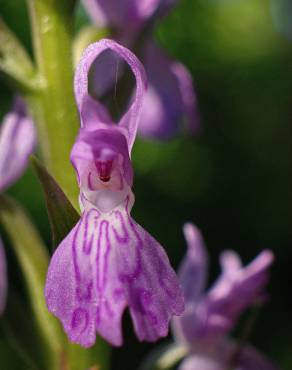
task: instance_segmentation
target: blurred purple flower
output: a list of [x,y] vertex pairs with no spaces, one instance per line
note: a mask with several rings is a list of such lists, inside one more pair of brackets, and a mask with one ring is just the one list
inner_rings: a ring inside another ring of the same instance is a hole
[[6,302],[7,284],[7,279],[6,264],[6,260],[1,238],[0,239],[0,316],[3,312],[5,307]]
[[[185,119],[189,133],[198,133],[200,129],[200,118],[191,75],[184,65],[169,58],[162,49],[156,46],[152,38],[152,34],[148,30],[149,34],[141,46],[139,42],[140,55],[146,71],[149,87],[143,103],[141,119],[138,130],[140,135],[148,138],[159,139],[168,139],[176,135],[180,130],[180,123]],[[94,23],[99,27],[103,24],[118,28],[114,38],[128,48],[133,48],[137,41],[138,33],[136,29],[145,27],[145,22],[150,18],[158,18],[174,5],[177,0],[166,0],[112,1],[84,0],[85,6]],[[117,57],[110,53],[106,53],[95,68],[93,79],[98,87],[99,96],[113,86],[117,77]],[[105,69],[109,73],[104,73]]]
[[[11,112],[7,113],[3,120],[0,130],[0,193],[4,191],[20,177],[24,171],[27,165],[28,159],[34,149],[36,138],[35,130],[32,120],[26,116],[25,107],[24,103],[20,97],[16,97]],[[1,239],[0,240],[0,315],[3,311],[5,306],[6,300],[7,283],[5,254]]]
[[146,46],[144,53],[145,67],[149,83],[149,88],[145,97],[142,110],[141,121],[139,125],[139,132],[142,136],[151,138],[166,139],[174,136],[179,133],[181,121],[186,118],[187,128],[190,133],[197,133],[199,130],[199,116],[196,98],[193,87],[192,78],[190,74],[183,64],[172,60],[160,49],[151,40]]
[[0,128],[0,192],[2,192],[15,182],[23,173],[28,163],[28,159],[34,148],[36,140],[36,135],[33,121],[26,114],[24,103],[20,97],[16,97],[15,101],[11,112],[7,113]]
[[83,0],[83,3],[94,24],[99,27],[107,25],[121,31],[127,30],[129,32],[136,30],[144,26],[145,23],[154,16],[157,15],[161,16],[176,3],[176,0],[118,0],[120,1],[112,0]]
[[205,293],[208,258],[201,235],[197,228],[191,224],[185,224],[184,231],[188,246],[187,254],[182,263],[179,270],[179,277],[183,286],[186,303],[185,313],[180,317],[173,319],[173,333],[177,343],[188,347],[190,355],[181,363],[180,370],[224,370],[235,367],[239,370],[272,370],[276,368],[268,360],[249,346],[240,347],[236,342],[228,338],[227,334],[233,329],[241,313],[249,306],[262,299],[269,275],[268,270],[274,259],[272,252],[268,250],[262,252],[246,267],[242,266],[239,256],[234,251],[224,251],[220,258],[222,273],[211,288]]
[[[71,153],[71,160],[77,173],[80,192],[81,219],[59,246],[52,258],[48,272],[45,293],[49,310],[60,319],[71,341],[78,343],[85,347],[93,346],[97,332],[114,345],[122,345],[121,319],[127,305],[133,320],[135,332],[140,340],[154,341],[168,333],[169,321],[174,314],[181,314],[184,308],[183,296],[175,274],[163,249],[156,240],[131,218],[130,212],[134,202],[134,196],[131,190],[133,179],[133,173],[130,157],[132,147],[134,143],[144,95],[146,90],[146,79],[143,67],[136,57],[127,49],[110,40],[103,40],[89,46],[84,53],[75,73],[75,93],[81,121],[81,129]],[[136,95],[129,109],[117,124],[113,123],[106,108],[92,98],[88,92],[88,74],[92,64],[101,53],[110,48],[128,63],[136,77]]]

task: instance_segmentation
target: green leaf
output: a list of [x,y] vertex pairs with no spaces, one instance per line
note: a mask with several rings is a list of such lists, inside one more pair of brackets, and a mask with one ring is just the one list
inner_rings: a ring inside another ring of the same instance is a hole
[[7,26],[2,18],[0,16],[0,71],[7,80],[15,87],[22,92],[33,91],[42,87],[41,79],[39,78],[28,54],[15,35]]
[[53,177],[49,173],[39,160],[33,156],[31,160],[33,166],[41,184],[44,192],[47,210],[52,233],[53,249],[60,243],[76,224],[80,218],[79,214],[77,212]]
[[20,294],[11,285],[11,281],[9,281],[9,285],[8,298],[4,315],[0,321],[0,327],[4,334],[5,338],[13,351],[18,354],[19,358],[22,360],[23,364],[22,368],[28,368],[33,370],[44,369],[46,368],[46,358],[45,354],[46,348],[43,348],[42,343],[38,337],[36,324],[33,316],[31,312],[21,299]]
[[4,195],[0,195],[0,220],[11,242],[12,247],[22,271],[28,294],[30,303],[32,308],[40,336],[46,348],[47,356],[47,364],[49,369],[58,369],[58,365],[63,347],[64,336],[56,319],[51,315],[47,309],[44,296],[44,291],[45,280],[49,257],[46,249],[37,231],[34,227],[29,218],[19,205],[13,200]]
[[91,369],[105,370],[109,369],[110,364],[110,360],[111,348],[104,340],[99,337],[97,337],[95,345],[89,349],[82,348],[81,346],[75,344],[69,343],[68,348],[67,356],[68,360],[68,367],[70,370]]

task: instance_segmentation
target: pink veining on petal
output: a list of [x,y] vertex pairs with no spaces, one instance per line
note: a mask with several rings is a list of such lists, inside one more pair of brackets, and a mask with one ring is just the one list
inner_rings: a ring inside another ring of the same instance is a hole
[[[121,322],[124,310],[128,305],[134,324],[135,332],[140,340],[154,341],[160,337],[167,335],[169,322],[172,315],[181,313],[183,309],[183,303],[182,294],[174,272],[171,268],[167,257],[161,246],[144,230],[132,220],[125,205],[109,214],[101,214],[93,209],[89,212],[85,212],[78,224],[61,244],[55,253],[50,264],[46,286],[46,297],[49,310],[60,318],[71,340],[87,347],[94,343],[96,332],[115,345],[122,345]],[[56,289],[56,283],[60,278],[63,284]]]

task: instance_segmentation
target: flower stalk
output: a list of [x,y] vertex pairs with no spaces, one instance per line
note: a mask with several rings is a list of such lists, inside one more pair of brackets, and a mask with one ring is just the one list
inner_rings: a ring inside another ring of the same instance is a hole
[[30,17],[36,65],[40,78],[43,82],[43,88],[36,94],[32,93],[26,97],[34,119],[38,126],[41,148],[45,163],[71,201],[76,204],[78,193],[73,171],[69,161],[69,155],[77,132],[78,118],[73,93],[73,67],[71,50],[72,46],[72,16],[75,1],[67,1],[27,0]]

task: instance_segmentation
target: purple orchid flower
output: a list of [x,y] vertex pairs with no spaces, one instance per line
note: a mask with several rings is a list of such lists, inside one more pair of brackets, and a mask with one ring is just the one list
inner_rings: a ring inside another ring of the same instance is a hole
[[6,115],[0,128],[0,192],[2,192],[15,182],[23,173],[27,166],[29,157],[33,151],[36,141],[36,135],[34,125],[32,119],[27,116],[23,100],[19,97],[17,97],[14,102],[12,111],[7,114]]
[[162,15],[175,4],[176,0],[122,0],[118,1],[114,0],[83,0],[84,6],[92,20],[98,27],[108,25],[118,30],[122,30],[127,29],[127,32],[136,30],[142,27],[149,19],[155,15]]
[[142,137],[161,139],[167,139],[176,135],[180,130],[181,121],[185,118],[187,124],[186,127],[190,133],[195,134],[200,130],[199,115],[197,102],[193,87],[192,78],[190,74],[184,65],[178,62],[172,60],[159,48],[151,40],[146,46],[144,52],[145,67],[149,83],[149,88],[145,97],[142,110],[141,121],[139,125],[139,133]]
[[184,313],[181,317],[173,319],[173,333],[177,343],[188,348],[189,353],[178,369],[183,370],[225,370],[229,368],[235,368],[239,370],[275,370],[276,368],[269,360],[250,346],[240,346],[227,335],[235,325],[241,313],[249,306],[264,298],[264,289],[267,283],[269,275],[268,270],[274,259],[272,252],[268,250],[263,251],[246,267],[242,266],[239,256],[234,251],[224,251],[220,258],[222,273],[215,283],[208,291],[204,292],[206,284],[208,258],[201,235],[197,228],[191,224],[187,224],[183,227],[188,246],[187,254],[182,263],[179,270],[179,277],[183,286],[186,303],[186,308]]
[[3,246],[1,238],[0,239],[0,316],[3,312],[5,307],[6,302],[7,286],[7,277],[6,264],[6,260]]
[[[149,87],[145,97],[138,132],[143,137],[162,140],[171,138],[178,134],[181,122],[185,119],[187,131],[192,134],[200,132],[200,120],[198,106],[191,75],[184,65],[171,59],[154,43],[151,32],[141,48],[141,60],[145,66]],[[137,34],[137,28],[142,28],[149,18],[158,18],[174,5],[177,0],[156,0],[120,1],[84,0],[85,8],[95,24],[99,27],[104,24],[117,28],[115,39],[120,43],[129,48],[133,48],[136,42]],[[118,59],[113,53],[106,53],[103,57],[94,68],[93,79],[97,81],[95,85],[98,91],[93,91],[98,97],[113,87],[117,77],[117,71],[122,72],[117,63]],[[104,73],[105,69],[110,73]],[[104,75],[103,80],[99,77]]]
[[[138,129],[138,133],[145,138],[166,140],[177,135],[180,131],[182,121],[186,120],[185,130],[193,135],[200,131],[200,121],[197,101],[193,88],[192,77],[186,68],[180,63],[171,60],[152,40],[146,43],[142,55],[145,65],[148,82],[148,88],[143,101],[142,111]],[[122,73],[124,67],[119,57],[110,51],[106,51],[94,64],[93,69],[92,80],[97,82],[91,88],[95,96],[101,96],[106,94],[113,87],[118,74]],[[122,43],[128,45],[130,41],[123,39]]]
[[[31,119],[27,117],[23,100],[19,97],[16,97],[12,109],[4,118],[0,130],[0,193],[4,191],[16,181],[23,173],[27,165],[29,157],[33,151],[36,140],[36,135],[33,123]],[[6,262],[4,250],[1,239],[0,240],[0,314],[3,312],[6,301],[7,284],[6,267]]]
[[[146,90],[146,79],[143,67],[136,57],[127,49],[113,41],[104,39],[89,46],[84,53],[75,73],[75,94],[81,121],[81,129],[71,153],[71,161],[77,173],[80,192],[81,219],[59,246],[52,258],[48,272],[45,293],[49,310],[60,319],[71,341],[78,343],[85,347],[91,346],[95,343],[96,332],[114,345],[122,345],[121,321],[123,313],[128,305],[136,334],[140,340],[154,341],[167,334],[171,317],[182,313],[184,308],[183,295],[175,274],[169,263],[168,257],[159,243],[131,218],[130,212],[134,202],[134,196],[131,190],[133,179],[133,172],[130,158],[131,150],[135,140],[137,128],[140,117],[143,97]],[[94,60],[107,49],[111,49],[127,62],[131,68],[136,79],[136,94],[131,106],[118,123],[114,124],[105,107],[93,99],[88,92],[88,74]]]

